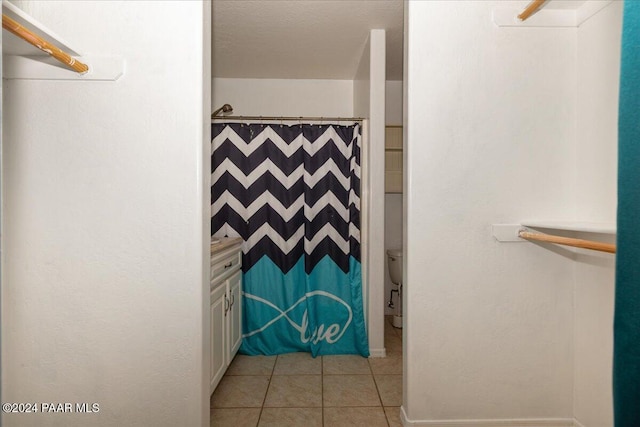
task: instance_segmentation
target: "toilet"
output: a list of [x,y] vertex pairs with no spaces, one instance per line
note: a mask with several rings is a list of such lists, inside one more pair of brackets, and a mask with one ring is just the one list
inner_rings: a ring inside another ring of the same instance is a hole
[[[387,251],[388,269],[392,284],[398,288],[391,290],[390,298],[388,302],[388,306],[397,310],[393,317],[393,326],[397,328],[402,328],[402,289],[403,285],[402,280],[402,260],[403,254],[401,249],[389,249]],[[397,300],[394,304],[394,293],[397,293]]]

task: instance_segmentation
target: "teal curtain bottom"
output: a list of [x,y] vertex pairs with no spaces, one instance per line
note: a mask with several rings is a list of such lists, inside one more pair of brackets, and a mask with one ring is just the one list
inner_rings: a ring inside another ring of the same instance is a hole
[[326,255],[307,276],[303,258],[286,274],[265,255],[243,275],[243,314],[243,339],[240,352],[249,355],[271,355],[304,351],[313,355],[358,354],[367,357],[369,353],[363,310],[361,271],[360,263],[351,256],[349,270],[346,274]]
[[640,1],[625,1],[623,27],[619,114],[619,152],[618,199],[616,279],[614,327],[614,362],[613,377],[614,399],[614,418],[616,427],[640,427],[640,230],[639,226],[640,222]]

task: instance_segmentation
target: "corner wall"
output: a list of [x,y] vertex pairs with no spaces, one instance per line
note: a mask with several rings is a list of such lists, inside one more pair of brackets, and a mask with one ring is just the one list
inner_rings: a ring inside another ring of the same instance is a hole
[[5,402],[71,402],[99,404],[99,413],[2,414],[2,426],[160,426],[169,425],[208,426],[208,339],[209,258],[208,201],[209,157],[204,155],[209,142],[210,66],[208,59],[210,2],[79,2],[49,1],[26,3],[34,17],[88,53],[121,55],[126,61],[126,73],[117,82],[4,80],[2,183],[3,201],[2,211],[2,397]]
[[[576,178],[577,214],[590,221],[616,223],[617,197],[617,133],[621,35],[623,2],[614,1],[603,10],[581,25],[578,30],[577,65],[578,99],[575,161],[576,166]],[[575,259],[575,287],[574,320],[575,327],[574,402],[574,417],[585,427],[613,427],[612,377],[613,325],[615,276],[615,255],[580,250]],[[612,236],[594,236],[600,241]],[[579,237],[594,239],[593,234]]]
[[491,21],[492,9],[504,2],[415,2],[406,3],[405,49],[406,141],[405,222],[404,249],[406,265],[403,410],[408,424],[432,425],[457,419],[461,426],[496,420],[518,426],[525,419],[532,425],[571,425],[573,416],[573,264],[567,261],[570,253],[533,244],[498,244],[491,235],[492,223],[515,223],[526,219],[573,219],[575,166],[570,161],[575,153],[576,83],[576,33],[565,29],[496,28]]
[[363,282],[367,284],[366,304],[367,308],[369,345],[372,357],[385,356],[384,339],[384,266],[386,259],[384,252],[384,167],[385,121],[385,70],[386,52],[385,39],[386,35],[384,30],[372,30],[364,50],[354,82],[353,104],[355,116],[368,118],[368,127],[364,130],[365,134],[363,152],[363,170],[366,175],[362,182],[362,204],[363,217],[362,221],[363,263]]

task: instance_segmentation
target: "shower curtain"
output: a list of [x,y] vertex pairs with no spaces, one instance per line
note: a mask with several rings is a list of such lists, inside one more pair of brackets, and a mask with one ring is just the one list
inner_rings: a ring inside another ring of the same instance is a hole
[[640,220],[640,1],[625,1],[624,5],[619,109],[618,180],[617,243],[614,330],[614,366],[613,373],[614,417],[616,427],[640,427],[640,232],[637,225]]
[[359,124],[349,126],[298,124],[294,125],[229,123],[212,125],[212,211],[211,228],[213,236],[240,236],[243,240],[243,341],[239,352],[252,355],[270,355],[301,351],[311,352],[313,356],[332,354],[369,354],[363,311],[360,253],[360,152],[361,136]]

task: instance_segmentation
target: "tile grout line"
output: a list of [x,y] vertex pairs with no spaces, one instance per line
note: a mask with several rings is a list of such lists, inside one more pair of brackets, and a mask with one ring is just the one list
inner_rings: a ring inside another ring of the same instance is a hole
[[[384,404],[382,400],[376,379],[375,375],[374,374],[374,379],[380,400],[387,425],[388,427],[392,426],[387,415]],[[385,318],[385,322],[386,320],[390,325],[395,336],[398,337],[398,332],[397,328],[393,327],[393,325],[389,318]],[[402,339],[402,337],[400,334],[400,338]],[[399,331],[402,332],[401,328]],[[404,375],[404,372],[401,374]],[[402,350],[405,350],[402,348],[401,346]]]
[[322,426],[324,427],[324,375],[324,356],[321,356],[321,403],[321,418]]
[[263,398],[262,406],[261,406],[257,424],[256,423],[256,427],[260,424],[260,421],[264,410],[264,406],[266,402],[266,399],[272,384],[273,373],[274,373],[278,358],[278,355],[276,355],[276,359],[274,361],[273,367],[272,367],[270,376],[269,377],[269,383],[267,389]]
[[378,385],[375,376],[372,371],[371,375],[374,382],[374,386],[376,387],[376,391],[379,399],[381,409],[382,409],[384,417],[388,427],[390,426],[388,418],[384,409],[384,406]]

